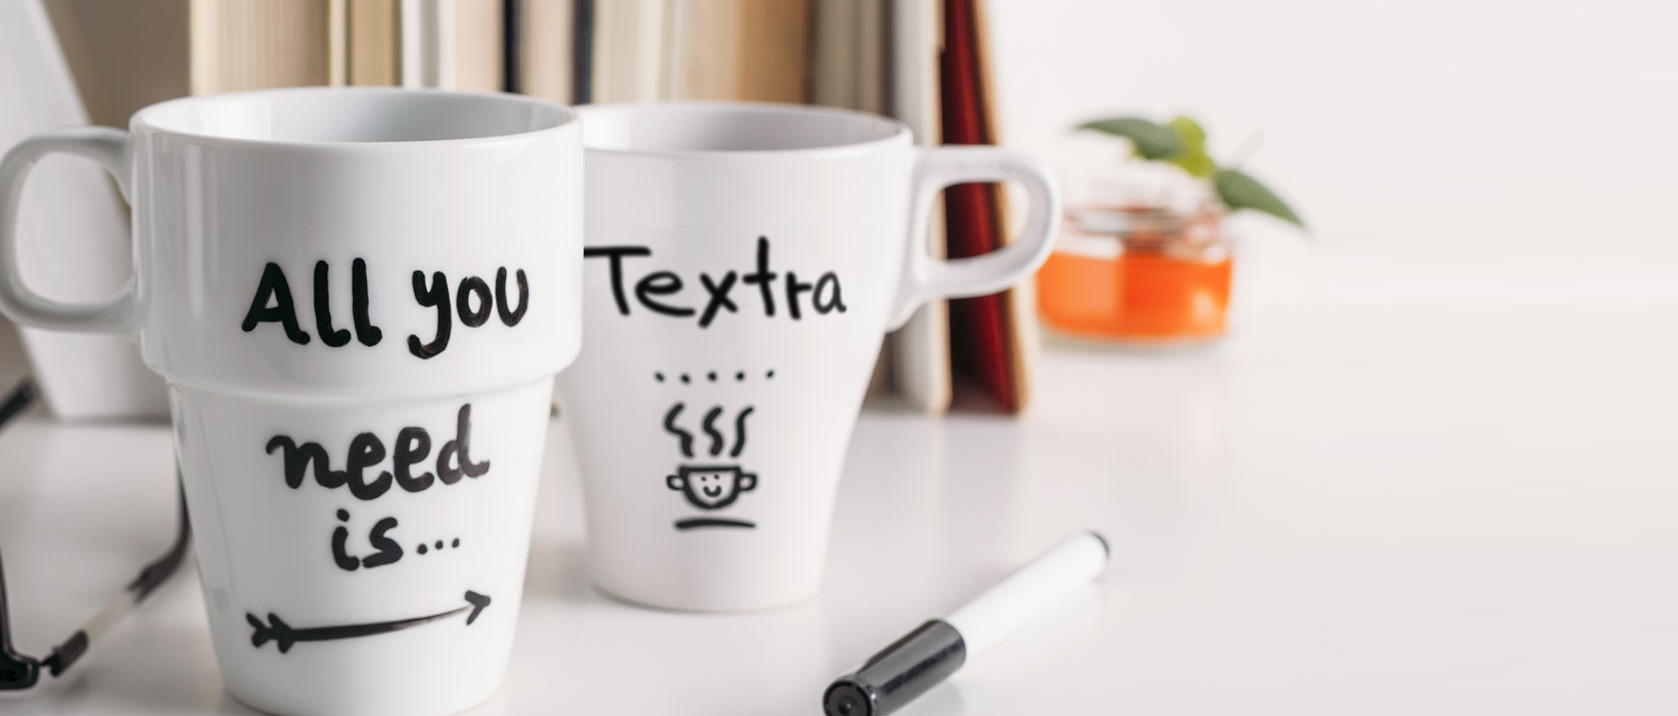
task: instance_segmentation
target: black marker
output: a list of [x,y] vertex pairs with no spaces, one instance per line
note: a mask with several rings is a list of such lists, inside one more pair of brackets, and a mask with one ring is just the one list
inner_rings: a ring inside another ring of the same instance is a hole
[[932,619],[868,659],[861,667],[833,682],[822,696],[826,716],[887,716],[957,671],[968,660],[987,648],[1025,620],[1074,589],[1096,578],[1105,568],[1110,551],[1105,538],[1093,531],[1082,531],[1066,537],[943,619]]

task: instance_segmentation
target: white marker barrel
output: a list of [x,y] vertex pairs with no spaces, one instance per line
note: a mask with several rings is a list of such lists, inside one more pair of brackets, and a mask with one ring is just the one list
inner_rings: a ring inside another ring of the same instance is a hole
[[1095,532],[1079,532],[1068,536],[944,619],[932,619],[873,656],[851,673],[837,678],[824,693],[822,702],[825,716],[887,716],[959,670],[969,658],[992,645],[1019,624],[1079,586],[1090,582],[1104,570],[1109,552],[1105,539]]
[[967,659],[972,659],[1028,618],[1078,587],[1090,582],[1105,569],[1109,553],[1108,544],[1096,532],[1079,532],[1066,537],[992,587],[946,617],[944,621],[957,629],[965,645]]

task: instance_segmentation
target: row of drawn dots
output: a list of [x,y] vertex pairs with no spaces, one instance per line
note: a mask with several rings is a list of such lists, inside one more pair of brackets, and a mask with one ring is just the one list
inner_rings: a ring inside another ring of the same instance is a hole
[[[724,380],[726,376],[715,371],[710,371],[700,376],[705,380],[712,383],[716,383]],[[691,384],[697,379],[694,375],[685,372],[678,374],[677,379],[683,384]],[[733,379],[737,382],[744,382],[749,375],[744,371],[736,371],[733,375]],[[662,383],[667,381],[667,375],[662,372],[654,372],[654,379],[658,382]],[[772,368],[764,372],[764,379],[773,379],[776,373]]]
[[[428,548],[428,545],[422,543],[416,548],[416,552],[421,555],[425,555],[431,548],[440,551],[445,547],[445,541],[440,539],[435,541],[434,547]],[[449,546],[456,548],[460,547],[461,541],[458,537],[453,539]]]

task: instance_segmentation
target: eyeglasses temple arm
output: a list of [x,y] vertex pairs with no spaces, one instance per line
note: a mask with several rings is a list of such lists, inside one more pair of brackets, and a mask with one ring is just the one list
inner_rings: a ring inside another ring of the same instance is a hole
[[[0,691],[22,690],[32,687],[38,679],[40,663],[36,659],[18,653],[12,646],[10,631],[10,618],[6,599],[3,567],[0,567]],[[36,392],[32,382],[26,379],[17,386],[0,406],[0,427],[4,425],[21,412],[32,402]]]
[[35,659],[16,652],[11,642],[9,625],[10,621],[5,592],[3,566],[0,566],[0,691],[13,691],[27,689],[33,686],[38,680],[40,663]]
[[142,568],[138,576],[126,586],[123,593],[112,598],[80,629],[53,650],[40,664],[48,668],[53,677],[59,677],[85,653],[92,641],[99,637],[124,614],[136,607],[178,570],[186,555],[190,540],[191,531],[180,473],[177,466],[178,524],[175,539],[168,551]]
[[[0,566],[0,691],[17,691],[30,688],[38,682],[41,667],[45,666],[53,677],[59,677],[85,653],[94,639],[99,637],[122,616],[142,602],[180,568],[190,543],[191,528],[185,500],[183,479],[177,464],[178,521],[175,538],[168,551],[142,568],[138,576],[125,587],[123,592],[105,603],[93,617],[67,639],[56,647],[46,659],[40,660],[18,653],[12,646],[3,570]],[[9,422],[32,403],[36,393],[33,383],[26,379],[19,384],[0,406],[0,428]]]

